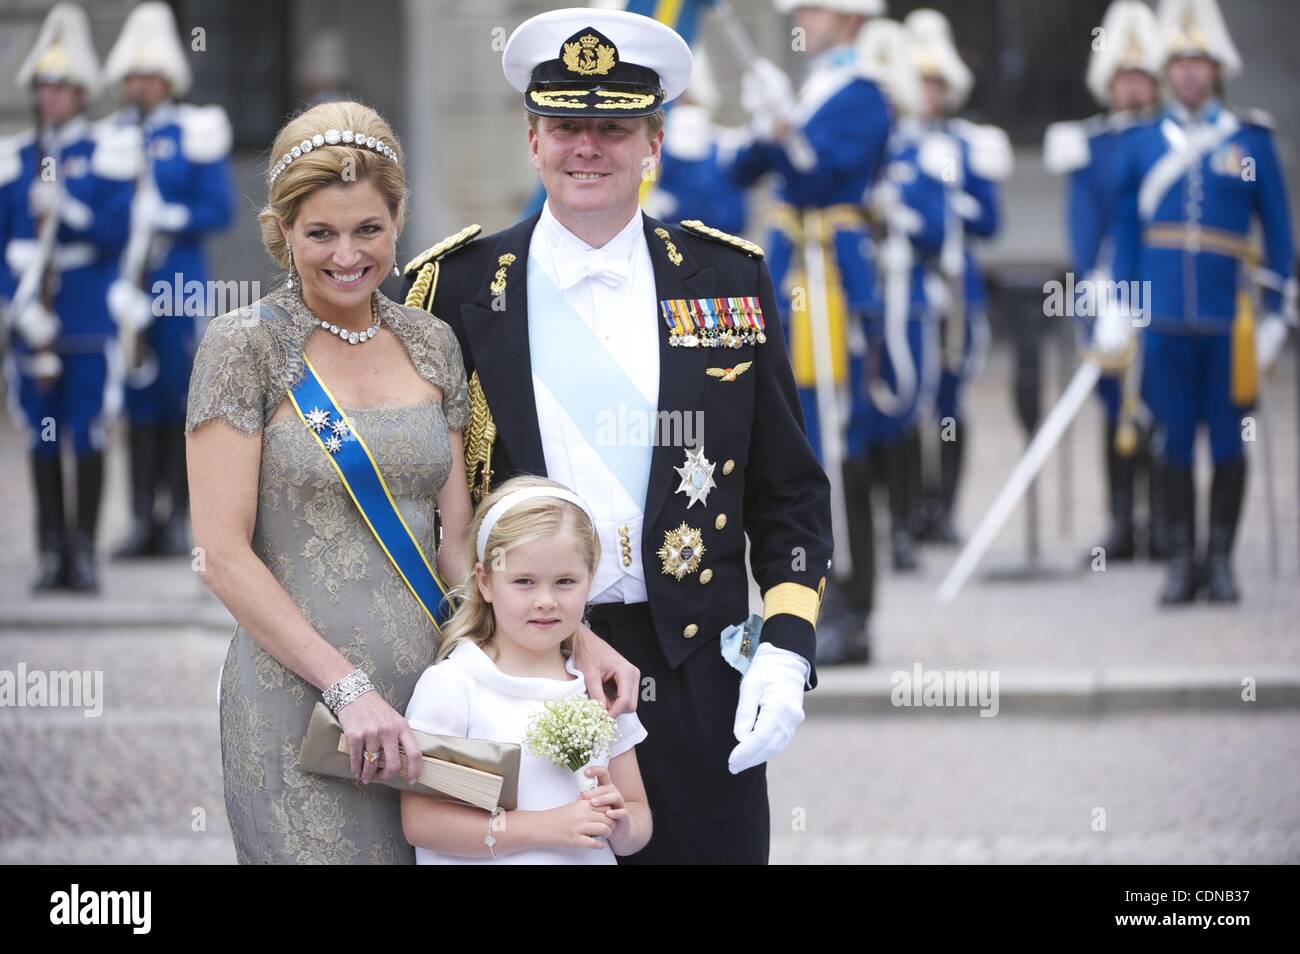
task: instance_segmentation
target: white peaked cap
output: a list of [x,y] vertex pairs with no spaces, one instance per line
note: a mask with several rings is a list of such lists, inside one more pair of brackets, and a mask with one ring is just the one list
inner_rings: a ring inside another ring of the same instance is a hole
[[864,15],[873,17],[887,15],[886,0],[775,0],[774,5],[779,13],[789,13],[801,7],[815,7],[843,13]]
[[920,77],[915,64],[909,33],[901,23],[888,18],[876,18],[867,22],[859,33],[856,43],[857,56],[864,74],[877,83],[893,105],[897,115],[916,115],[920,110],[922,99]]
[[1118,72],[1135,69],[1154,73],[1151,66],[1158,44],[1155,13],[1141,0],[1116,0],[1108,8],[1103,19],[1099,41],[1090,58],[1087,75],[1087,84],[1096,100],[1104,105],[1109,105],[1109,83]]
[[[562,78],[563,83],[583,91],[567,98],[571,102],[583,101],[585,105],[566,113],[562,105],[553,115],[596,115],[593,93],[607,83],[631,82],[627,74],[633,73],[644,84],[652,74],[662,92],[649,107],[603,114],[636,115],[676,100],[686,89],[691,79],[693,57],[690,47],[675,30],[652,18],[624,11],[583,8],[566,8],[539,14],[522,23],[508,38],[502,57],[503,71],[511,85],[525,95],[525,106],[534,110],[528,98],[537,84]],[[572,67],[558,67],[564,51],[580,32],[609,57],[610,62],[584,72],[576,62]],[[566,68],[573,78],[563,78]],[[557,92],[553,97],[566,98]]]
[[190,87],[191,75],[186,53],[181,41],[171,7],[158,0],[149,0],[133,8],[128,15],[118,38],[110,52],[105,64],[105,79],[115,84],[132,74],[159,75],[168,81],[175,96],[183,96]]
[[1159,71],[1172,59],[1182,56],[1195,55],[1206,56],[1219,64],[1223,77],[1230,78],[1240,73],[1242,66],[1241,59],[1228,31],[1220,10],[1215,0],[1162,0],[1158,10],[1158,40],[1152,65],[1153,71]]
[[911,38],[916,65],[922,77],[937,76],[947,83],[947,104],[951,110],[960,109],[967,99],[973,85],[973,75],[958,53],[952,37],[949,21],[943,14],[933,9],[924,8],[913,11],[905,17],[904,24]]
[[43,22],[35,44],[17,71],[16,82],[21,86],[28,86],[37,78],[64,81],[80,87],[90,96],[94,95],[100,84],[100,63],[93,44],[87,16],[81,7],[71,3],[59,3],[50,10]]

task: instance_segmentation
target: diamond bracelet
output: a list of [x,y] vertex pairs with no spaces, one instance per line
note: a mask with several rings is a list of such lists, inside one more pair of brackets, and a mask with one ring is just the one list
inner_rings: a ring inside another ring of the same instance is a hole
[[362,670],[354,669],[330,685],[323,693],[323,700],[329,709],[337,716],[342,709],[365,693],[375,688],[367,674]]

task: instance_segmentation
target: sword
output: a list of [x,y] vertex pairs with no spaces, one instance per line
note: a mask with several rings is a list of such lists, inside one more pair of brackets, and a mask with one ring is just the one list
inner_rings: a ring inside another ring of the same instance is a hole
[[993,504],[945,577],[936,595],[941,603],[950,604],[958,595],[1017,505],[1092,392],[1101,374],[1101,366],[1092,359],[1084,359],[1060,398],[1040,427]]

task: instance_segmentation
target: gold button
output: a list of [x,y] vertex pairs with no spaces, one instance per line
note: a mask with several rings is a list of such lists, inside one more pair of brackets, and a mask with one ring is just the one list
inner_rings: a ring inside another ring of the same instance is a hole
[[693,638],[698,632],[698,626],[693,623],[686,626],[683,631],[683,636],[686,638]]
[[725,475],[730,475],[733,471],[735,466],[735,462],[733,459],[729,459],[724,462],[722,469],[722,473]]
[[701,584],[707,584],[712,578],[713,572],[711,568],[707,568],[702,571],[699,578]]
[[715,520],[715,529],[721,530],[726,526],[727,520],[727,515],[724,513],[719,513]]

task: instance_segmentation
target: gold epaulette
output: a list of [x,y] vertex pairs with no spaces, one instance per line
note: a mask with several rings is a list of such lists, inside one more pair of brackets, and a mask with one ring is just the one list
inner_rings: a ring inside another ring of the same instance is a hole
[[679,223],[681,227],[693,233],[720,243],[739,249],[754,258],[763,258],[765,253],[762,248],[756,244],[739,237],[709,226],[698,220],[685,220]]
[[490,466],[492,450],[496,435],[496,428],[486,401],[477,370],[471,373],[468,384],[470,413],[469,421],[465,429],[463,449],[466,472],[470,495],[475,503],[479,502],[490,492],[492,473]]
[[407,263],[403,271],[403,275],[408,275],[426,264],[439,258],[461,247],[478,236],[482,230],[481,226],[477,224],[472,224],[441,240]]
[[418,271],[404,302],[405,307],[431,310],[439,272],[441,258],[473,241],[483,229],[477,224],[473,224],[443,239],[409,262],[404,269],[404,275],[408,275]]

